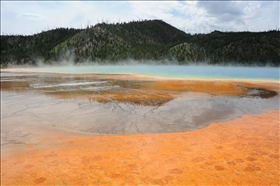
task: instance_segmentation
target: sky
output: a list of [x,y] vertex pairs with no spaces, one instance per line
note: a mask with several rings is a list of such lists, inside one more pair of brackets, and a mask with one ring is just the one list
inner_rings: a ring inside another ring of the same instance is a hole
[[198,33],[209,33],[215,30],[226,31],[263,31],[279,29],[279,16],[280,6],[278,0],[272,1],[250,1],[246,0],[240,1],[221,0],[215,1],[211,1],[207,0],[201,1],[190,0],[186,1],[181,0],[165,1],[72,1],[13,1],[1,0],[1,35],[32,35],[44,31],[61,27],[76,28],[83,28],[103,22],[108,23],[126,22],[140,20],[146,20],[160,19],[185,32],[193,34]]

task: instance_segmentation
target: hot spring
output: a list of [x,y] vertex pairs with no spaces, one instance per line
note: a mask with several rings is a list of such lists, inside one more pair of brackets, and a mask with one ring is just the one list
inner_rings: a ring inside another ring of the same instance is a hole
[[[164,184],[168,183],[176,185],[191,183],[201,185],[211,182],[225,185],[229,183],[244,184],[244,183],[261,185],[267,183],[272,185],[279,182],[279,106],[279,68],[249,67],[189,66],[139,66],[85,66],[1,69],[1,166],[5,172],[1,173],[1,179],[5,184],[18,185],[29,185],[41,183],[52,185],[63,184],[80,184],[87,185],[94,184],[123,185],[127,184],[136,185]],[[197,182],[191,181],[197,177]]]
[[273,67],[250,67],[216,66],[160,66],[142,65],[136,66],[138,65],[127,66],[80,66],[60,67],[34,68],[34,71],[48,72],[61,73],[89,73],[112,74],[129,74],[142,75],[163,77],[170,78],[190,78],[213,79],[255,79],[274,80],[279,81],[279,68]]

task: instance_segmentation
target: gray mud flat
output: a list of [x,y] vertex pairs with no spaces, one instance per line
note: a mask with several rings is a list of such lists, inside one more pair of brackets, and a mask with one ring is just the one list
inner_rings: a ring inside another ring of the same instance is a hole
[[[37,131],[41,128],[49,128],[62,130],[89,135],[112,135],[135,134],[160,133],[189,131],[205,127],[212,123],[229,120],[240,117],[244,114],[257,114],[269,110],[279,109],[279,95],[277,92],[264,89],[254,89],[250,88],[248,94],[241,96],[211,96],[207,94],[177,97],[173,99],[154,99],[144,100],[145,96],[153,93],[140,88],[150,82],[130,81],[84,79],[72,77],[65,79],[54,76],[40,76],[33,74],[28,75],[7,73],[1,79],[1,122],[2,126],[1,135],[2,138],[1,145],[18,144],[32,144],[34,139],[44,134]],[[69,95],[80,94],[84,94],[88,96],[95,95],[102,95],[103,92],[115,94],[121,92],[128,96],[132,92],[140,96],[138,102],[124,101],[120,101],[108,98],[106,102],[102,102],[91,99],[72,99]],[[57,94],[62,95],[68,95],[66,99],[54,96],[52,96]]]

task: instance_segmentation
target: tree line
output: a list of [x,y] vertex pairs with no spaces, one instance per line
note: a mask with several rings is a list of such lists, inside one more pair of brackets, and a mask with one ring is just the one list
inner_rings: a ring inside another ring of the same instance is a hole
[[208,34],[188,34],[160,20],[147,20],[143,21],[133,21],[128,23],[116,24],[110,24],[102,23],[83,29],[63,28],[59,28],[28,36],[1,35],[1,68],[6,67],[9,65],[36,65],[36,61],[41,60],[45,63],[50,64],[55,64],[62,60],[71,60],[75,63],[87,62],[114,63],[127,59],[160,61],[165,59],[174,60],[183,65],[198,62],[205,62],[209,64],[218,64],[257,65],[262,66],[268,64],[275,66],[279,66],[280,52],[280,37],[279,30],[273,30],[265,32],[226,32],[214,31]]

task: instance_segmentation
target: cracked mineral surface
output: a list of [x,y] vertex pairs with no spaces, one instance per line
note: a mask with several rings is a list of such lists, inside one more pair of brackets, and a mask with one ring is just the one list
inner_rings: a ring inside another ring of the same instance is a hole
[[[220,80],[216,81],[194,80],[158,79],[154,77],[140,77],[129,75],[58,74],[29,72],[1,72],[1,178],[3,184],[116,184],[120,185],[151,184],[159,185],[170,184],[275,184],[279,183],[279,83],[272,82]],[[195,175],[203,176],[200,181]]]

